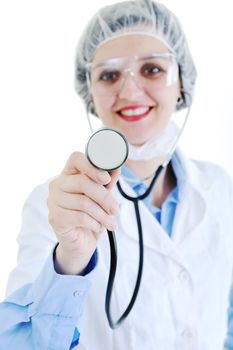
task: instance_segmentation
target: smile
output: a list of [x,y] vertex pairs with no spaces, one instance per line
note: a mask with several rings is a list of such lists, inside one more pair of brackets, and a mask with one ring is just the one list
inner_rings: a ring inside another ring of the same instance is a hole
[[120,116],[118,117],[120,117],[126,121],[137,121],[144,118],[148,115],[152,108],[153,107],[147,106],[129,106],[124,108],[123,108],[116,113]]

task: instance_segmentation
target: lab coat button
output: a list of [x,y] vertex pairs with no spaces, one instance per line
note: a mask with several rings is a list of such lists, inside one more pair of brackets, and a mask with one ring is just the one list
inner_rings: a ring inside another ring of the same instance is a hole
[[76,291],[73,292],[73,296],[75,297],[79,297],[82,296],[83,292],[81,291],[76,290]]
[[182,281],[182,283],[187,281],[189,278],[188,274],[185,270],[181,270],[179,274],[178,273],[178,277],[180,281],[181,283]]
[[192,339],[194,334],[193,333],[190,329],[186,328],[188,329],[186,329],[181,333],[183,334],[181,334],[184,339],[191,340]]

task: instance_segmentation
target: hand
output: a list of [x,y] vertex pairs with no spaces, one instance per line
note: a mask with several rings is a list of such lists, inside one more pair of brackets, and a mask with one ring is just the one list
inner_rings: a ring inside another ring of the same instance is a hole
[[49,222],[53,228],[59,242],[55,254],[55,267],[57,272],[67,274],[80,274],[87,265],[92,255],[96,248],[99,237],[104,228],[114,230],[116,225],[115,220],[115,216],[119,210],[118,203],[112,194],[111,190],[116,183],[121,170],[116,170],[110,173],[97,169],[89,163],[85,155],[79,152],[75,152],[69,158],[61,174],[52,181],[49,186],[48,206],[49,212]]

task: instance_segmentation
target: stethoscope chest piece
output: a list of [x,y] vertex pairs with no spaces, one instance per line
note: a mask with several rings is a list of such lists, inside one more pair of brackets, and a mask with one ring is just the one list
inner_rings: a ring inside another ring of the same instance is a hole
[[91,164],[98,168],[103,170],[110,171],[118,168],[122,166],[126,160],[128,156],[128,143],[125,137],[121,133],[114,129],[108,128],[102,128],[93,133],[90,137],[87,143],[86,148],[86,155]]

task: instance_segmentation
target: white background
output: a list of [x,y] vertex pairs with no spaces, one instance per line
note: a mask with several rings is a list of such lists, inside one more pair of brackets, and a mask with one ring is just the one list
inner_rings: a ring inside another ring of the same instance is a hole
[[[17,252],[16,237],[21,221],[21,213],[23,202],[34,186],[59,173],[71,151],[82,150],[89,132],[85,118],[85,109],[73,89],[74,56],[77,40],[88,19],[100,6],[113,3],[109,0],[36,0],[0,0],[0,143],[0,196],[1,209],[0,248],[0,300],[4,297],[5,288],[8,274],[15,264]],[[231,0],[224,0],[217,2],[198,0],[163,0],[164,4],[168,5],[179,17],[187,35],[199,75],[193,107],[188,125],[181,141],[182,147],[189,156],[205,160],[210,160],[222,165],[233,175],[233,164],[232,155],[233,143],[232,138],[233,124],[232,120],[233,108],[232,98],[233,58],[231,34],[233,30],[231,26]]]

